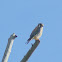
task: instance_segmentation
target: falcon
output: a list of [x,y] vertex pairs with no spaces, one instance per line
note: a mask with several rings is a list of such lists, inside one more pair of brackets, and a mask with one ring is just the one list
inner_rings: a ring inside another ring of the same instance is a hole
[[37,26],[32,32],[28,40],[27,39],[27,44],[31,41],[29,40],[35,39],[36,40],[40,40],[38,39],[42,36],[43,28],[44,25],[41,23],[40,22]]

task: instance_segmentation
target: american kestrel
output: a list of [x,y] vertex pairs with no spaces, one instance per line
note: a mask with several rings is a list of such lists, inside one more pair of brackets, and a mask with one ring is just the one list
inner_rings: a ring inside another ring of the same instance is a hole
[[30,40],[35,39],[35,40],[39,40],[40,36],[41,37],[43,30],[43,26],[45,26],[41,23],[38,24],[38,25],[32,32],[29,39],[27,40],[27,44],[28,44]]

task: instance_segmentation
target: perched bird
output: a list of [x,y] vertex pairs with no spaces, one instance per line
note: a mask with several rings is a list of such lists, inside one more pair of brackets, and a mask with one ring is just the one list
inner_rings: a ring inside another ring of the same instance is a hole
[[35,40],[39,40],[40,36],[41,37],[43,30],[43,26],[45,26],[41,23],[38,24],[38,25],[32,32],[29,39],[27,40],[27,44],[28,44],[30,40],[35,39]]

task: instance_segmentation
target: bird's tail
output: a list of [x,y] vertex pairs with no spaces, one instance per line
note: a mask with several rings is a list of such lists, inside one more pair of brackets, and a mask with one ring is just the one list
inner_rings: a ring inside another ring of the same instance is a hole
[[31,38],[29,38],[26,43],[27,44],[30,42]]

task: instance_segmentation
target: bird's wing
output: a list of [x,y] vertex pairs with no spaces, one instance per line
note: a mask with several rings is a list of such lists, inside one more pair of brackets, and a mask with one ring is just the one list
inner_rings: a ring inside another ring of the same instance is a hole
[[30,38],[32,38],[37,34],[38,34],[40,30],[41,29],[37,26],[32,32],[30,36]]

